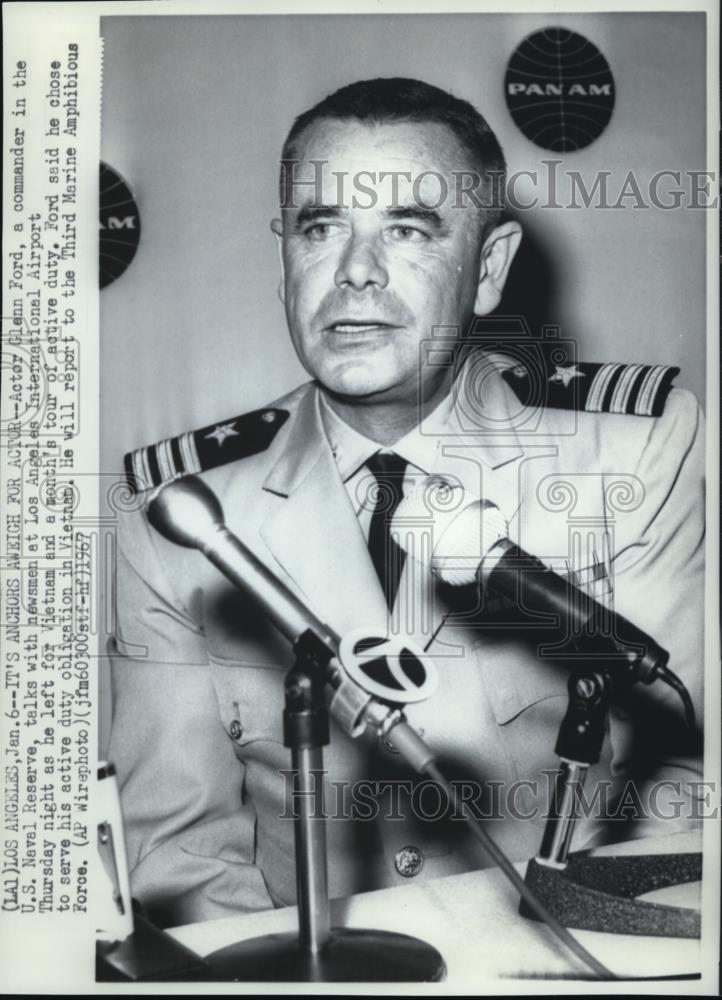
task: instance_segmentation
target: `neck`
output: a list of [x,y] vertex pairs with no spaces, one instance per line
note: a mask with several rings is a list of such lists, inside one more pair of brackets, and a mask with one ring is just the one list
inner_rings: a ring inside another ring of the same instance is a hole
[[387,401],[381,400],[373,402],[331,394],[327,390],[322,389],[329,405],[339,417],[360,434],[384,446],[392,446],[435,410],[447,395],[451,387],[451,379],[442,382],[431,395],[422,401]]

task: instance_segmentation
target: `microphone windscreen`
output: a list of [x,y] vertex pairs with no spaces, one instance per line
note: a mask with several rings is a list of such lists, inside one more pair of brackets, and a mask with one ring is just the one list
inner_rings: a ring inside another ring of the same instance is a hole
[[456,586],[474,583],[481,563],[492,547],[509,536],[507,522],[498,507],[492,503],[470,495],[460,486],[449,484],[439,476],[430,476],[423,480],[399,505],[392,522],[392,533],[397,543],[412,557],[426,564],[446,583]]
[[199,479],[192,475],[174,481],[155,490],[146,505],[146,512],[151,525],[170,541],[185,547],[203,549],[224,523],[223,511],[215,494]]

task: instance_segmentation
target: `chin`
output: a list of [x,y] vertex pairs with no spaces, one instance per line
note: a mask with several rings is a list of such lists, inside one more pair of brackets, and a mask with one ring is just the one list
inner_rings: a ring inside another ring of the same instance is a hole
[[387,391],[389,387],[385,385],[378,385],[375,383],[345,380],[341,382],[335,381],[321,381],[321,383],[328,392],[340,398],[361,400],[374,398],[382,394]]
[[395,384],[395,380],[391,377],[369,372],[368,366],[359,366],[350,370],[330,372],[318,372],[318,381],[330,392],[335,395],[359,399],[387,392]]

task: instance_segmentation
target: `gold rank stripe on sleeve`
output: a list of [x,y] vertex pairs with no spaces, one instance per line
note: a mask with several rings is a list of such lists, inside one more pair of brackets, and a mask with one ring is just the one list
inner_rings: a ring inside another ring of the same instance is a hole
[[648,415],[652,413],[657,392],[660,385],[668,370],[668,366],[661,365],[657,365],[648,373],[640,389],[637,400],[636,407],[636,412],[644,415]]
[[643,370],[644,366],[640,364],[633,364],[625,366],[614,388],[609,406],[608,411],[614,413],[626,413],[632,389],[637,378]]
[[201,464],[195,444],[192,432],[187,432],[179,436],[178,443],[184,468],[187,474],[194,474],[201,471]]
[[666,365],[626,364],[618,362],[596,363],[555,364],[552,371],[542,366],[538,369],[528,363],[511,365],[501,373],[507,383],[525,405],[603,413],[623,414],[654,417],[661,416],[674,379],[681,371],[678,367]]
[[147,449],[143,448],[137,450],[131,454],[130,459],[133,482],[137,484],[143,484],[141,483],[151,484],[152,482],[148,460]]
[[610,383],[619,370],[623,367],[621,363],[607,363],[602,365],[591,383],[586,403],[585,409],[592,412],[602,412],[603,403]]
[[267,448],[288,417],[288,411],[272,408],[266,408],[174,437],[164,439],[154,444],[139,448],[127,454],[124,460],[127,482],[132,492],[139,493],[181,477],[199,473],[257,453]]
[[679,373],[679,369],[672,366],[662,365],[647,366],[638,364],[625,366],[613,389],[608,405],[603,407],[606,412],[647,416],[657,416],[661,414],[674,377]]

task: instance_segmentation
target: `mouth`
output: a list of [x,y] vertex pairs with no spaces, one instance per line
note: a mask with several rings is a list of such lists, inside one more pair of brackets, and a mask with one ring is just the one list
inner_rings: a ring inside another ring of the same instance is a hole
[[370,318],[356,319],[343,318],[329,325],[325,328],[328,332],[344,334],[353,334],[398,329],[396,325],[388,323],[382,320]]

